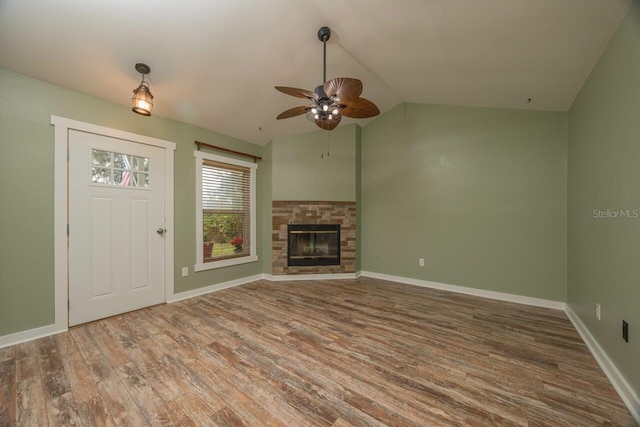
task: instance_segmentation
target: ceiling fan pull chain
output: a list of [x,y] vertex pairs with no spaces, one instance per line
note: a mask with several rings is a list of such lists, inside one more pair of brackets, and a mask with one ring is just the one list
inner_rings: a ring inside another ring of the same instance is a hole
[[330,136],[327,132],[326,136],[327,134],[327,157],[330,157]]

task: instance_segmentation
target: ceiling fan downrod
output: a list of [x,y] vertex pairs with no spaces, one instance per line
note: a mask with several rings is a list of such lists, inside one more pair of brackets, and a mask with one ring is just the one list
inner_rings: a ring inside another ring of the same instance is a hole
[[324,26],[320,28],[318,32],[318,36],[319,40],[323,42],[323,84],[326,83],[326,44],[329,39],[331,35],[331,31],[329,27]]

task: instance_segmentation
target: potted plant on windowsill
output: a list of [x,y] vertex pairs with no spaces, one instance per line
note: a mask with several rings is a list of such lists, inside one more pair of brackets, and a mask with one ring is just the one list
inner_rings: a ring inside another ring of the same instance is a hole
[[214,244],[215,233],[213,229],[208,229],[210,230],[205,229],[205,232],[203,242],[203,259],[206,260],[211,258]]
[[211,258],[213,249],[213,242],[209,242],[205,241],[204,243],[203,241],[203,257],[205,260],[209,258]]
[[235,246],[235,253],[242,253],[243,251],[243,239],[240,237],[236,236],[230,241],[231,245]]

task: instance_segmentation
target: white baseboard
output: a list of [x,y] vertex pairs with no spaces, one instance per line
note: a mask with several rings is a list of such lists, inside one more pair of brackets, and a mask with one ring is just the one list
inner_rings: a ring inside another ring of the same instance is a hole
[[374,272],[362,271],[361,275],[365,277],[375,278],[385,280],[412,285],[453,292],[503,301],[511,302],[533,306],[561,310],[565,310],[566,304],[563,302],[498,292],[447,284],[397,276],[388,275]]
[[566,311],[567,315],[580,335],[605,374],[608,378],[635,419],[640,426],[640,399],[596,340],[581,320],[567,303]]
[[310,274],[288,275],[277,275],[267,274],[263,275],[265,280],[276,281],[295,281],[318,280],[334,280],[355,279],[360,276],[356,273],[338,273],[334,274]]
[[167,303],[172,303],[217,291],[237,286],[259,280],[266,278],[264,274],[257,274],[257,275],[236,279],[229,281],[207,286],[175,294],[167,298]]
[[[559,302],[477,289],[420,280],[365,271],[359,271],[355,273],[325,274],[286,275],[261,274],[232,280],[168,296],[167,303],[171,303],[187,299],[263,279],[273,281],[335,280],[355,279],[361,276],[370,277],[413,285],[484,297],[494,299],[563,310],[565,309],[565,304]],[[68,329],[53,324],[0,337],[0,348],[39,338],[63,332]]]
[[[0,348],[9,346],[67,331],[68,327],[61,327],[54,324],[40,327],[3,336],[0,336]],[[259,280],[264,278],[263,274],[256,275],[225,282],[196,289],[168,296],[166,303],[171,303],[201,295]]]
[[69,329],[65,327],[60,327],[54,324],[53,324],[40,327],[3,336],[0,336],[0,348],[6,347],[24,342],[29,341],[64,332]]

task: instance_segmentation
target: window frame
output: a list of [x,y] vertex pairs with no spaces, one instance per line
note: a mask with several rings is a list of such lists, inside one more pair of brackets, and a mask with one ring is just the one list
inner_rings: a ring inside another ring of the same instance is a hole
[[[195,272],[203,271],[258,261],[257,250],[257,243],[256,239],[257,235],[256,224],[257,213],[256,206],[256,173],[258,166],[257,164],[200,151],[194,151],[196,170],[196,263],[194,267]],[[250,172],[249,196],[250,200],[250,251],[248,255],[215,261],[208,262],[204,263],[203,244],[203,220],[202,181],[202,171],[204,160],[215,161],[215,162],[248,168]]]
[[[150,177],[150,158],[133,154],[116,152],[100,147],[95,147],[90,147],[91,152],[88,169],[89,175],[88,186],[116,188],[123,189],[149,191],[153,190]],[[130,164],[128,168],[116,167],[115,157],[118,155],[133,158],[146,159],[148,164],[146,170],[140,169]],[[94,169],[110,170],[110,182],[104,183],[94,181]],[[110,165],[94,164],[95,155],[97,151],[110,155]],[[131,185],[122,185],[122,181],[118,183],[115,181],[116,173],[129,172],[131,179]],[[136,183],[141,175],[146,175],[148,184],[146,186]]]

